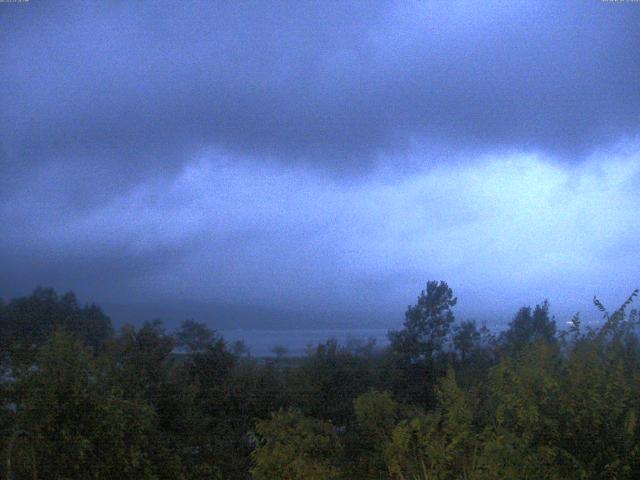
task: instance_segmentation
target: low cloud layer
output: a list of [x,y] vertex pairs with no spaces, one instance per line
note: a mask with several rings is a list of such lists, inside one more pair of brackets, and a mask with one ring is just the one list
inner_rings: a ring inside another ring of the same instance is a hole
[[363,181],[347,184],[296,168],[233,164],[224,155],[203,151],[171,181],[151,181],[82,215],[58,209],[45,198],[12,201],[11,211],[3,212],[4,218],[27,218],[37,202],[43,214],[12,229],[12,235],[3,239],[4,265],[9,274],[3,289],[28,287],[38,281],[75,289],[92,298],[162,301],[169,299],[199,302],[210,300],[311,312],[312,316],[347,318],[352,312],[370,311],[372,321],[401,317],[403,308],[413,300],[427,279],[447,279],[460,295],[460,310],[467,315],[503,321],[520,305],[549,298],[563,316],[586,307],[595,292],[612,301],[620,301],[639,281],[633,248],[640,238],[636,220],[639,203],[640,150],[595,157],[579,165],[561,165],[538,155],[513,155],[483,158],[479,161],[426,170],[407,177],[392,178],[382,170]]

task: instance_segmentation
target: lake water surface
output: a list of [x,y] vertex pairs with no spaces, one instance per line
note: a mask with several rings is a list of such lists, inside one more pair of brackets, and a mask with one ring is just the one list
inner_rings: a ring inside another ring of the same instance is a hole
[[[292,356],[304,355],[307,351],[307,347],[326,342],[330,338],[335,338],[341,345],[345,345],[349,342],[355,340],[366,342],[370,339],[375,340],[376,347],[384,347],[388,345],[388,328],[329,328],[327,329],[276,329],[272,330],[262,329],[223,329],[219,331],[230,345],[237,340],[243,340],[253,356],[263,357],[275,355],[272,349],[276,346],[284,346],[287,350],[287,355]],[[507,326],[501,324],[487,325],[496,334]],[[583,328],[596,327],[602,323],[599,321],[586,321]],[[564,324],[558,324],[558,329],[569,328]]]
[[335,338],[342,346],[353,340],[366,341],[370,339],[375,340],[377,346],[382,347],[388,344],[387,334],[389,329],[383,328],[374,329],[316,329],[282,330],[253,330],[247,329],[223,330],[219,331],[230,345],[237,340],[243,340],[253,356],[269,356],[274,355],[273,348],[278,345],[283,346],[287,349],[288,355],[296,356],[305,354],[309,345],[316,345],[324,342],[330,338]]

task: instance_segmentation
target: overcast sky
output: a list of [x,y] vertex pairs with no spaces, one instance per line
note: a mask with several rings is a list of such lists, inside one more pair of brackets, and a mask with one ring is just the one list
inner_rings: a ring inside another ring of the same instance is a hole
[[28,294],[38,284],[76,292],[83,301],[97,301],[114,315],[194,316],[215,325],[273,327],[285,316],[310,327],[327,323],[396,326],[429,279],[447,280],[459,297],[458,315],[489,321],[508,321],[518,307],[548,299],[561,322],[578,310],[591,315],[594,293],[614,308],[640,283],[640,190],[640,4],[631,2],[327,2],[31,2],[0,5],[0,297]]

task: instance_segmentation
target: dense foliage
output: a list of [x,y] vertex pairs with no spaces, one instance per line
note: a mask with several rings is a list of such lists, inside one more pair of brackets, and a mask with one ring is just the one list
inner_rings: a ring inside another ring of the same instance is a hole
[[230,348],[221,337],[202,324],[189,320],[176,332],[167,333],[159,320],[136,327],[126,326],[115,333],[107,316],[96,306],[81,307],[72,293],[59,297],[53,290],[37,289],[32,296],[0,304],[0,477],[10,479],[239,479],[272,480],[581,479],[640,479],[640,348],[637,310],[629,310],[637,291],[611,315],[597,299],[593,301],[604,317],[598,329],[584,329],[577,315],[568,330],[559,332],[546,303],[520,309],[506,330],[497,335],[471,321],[455,322],[456,297],[445,282],[429,282],[415,305],[408,308],[402,330],[389,332],[390,347],[378,350],[371,342],[340,346],[334,339],[310,349],[305,358],[289,358],[282,352],[273,358],[252,358],[241,344]]

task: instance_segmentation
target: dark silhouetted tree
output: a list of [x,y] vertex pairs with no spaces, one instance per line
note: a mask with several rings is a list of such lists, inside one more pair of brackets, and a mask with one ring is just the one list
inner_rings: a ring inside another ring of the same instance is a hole
[[541,305],[537,305],[533,310],[529,307],[524,307],[519,310],[514,319],[510,322],[509,327],[501,336],[500,340],[509,352],[517,352],[527,345],[538,342],[552,343],[556,341],[556,324],[554,319],[549,316],[549,303],[545,300]]
[[40,287],[35,289],[31,296],[14,299],[0,309],[0,347],[4,346],[5,351],[14,357],[14,365],[20,362],[28,364],[33,360],[33,354],[38,347],[44,344],[56,328],[62,327],[96,352],[103,348],[105,342],[112,336],[113,332],[110,319],[95,305],[80,306],[74,294],[70,292],[59,297],[53,289]]
[[177,346],[182,348],[189,353],[198,353],[206,351],[217,340],[215,332],[210,329],[203,323],[189,319],[182,322],[180,329],[175,334]]
[[428,281],[426,290],[421,292],[416,305],[408,307],[402,330],[389,332],[391,357],[393,372],[392,389],[407,401],[432,405],[435,400],[433,389],[439,378],[446,370],[446,348],[450,338],[451,326],[455,319],[452,308],[456,305],[457,301],[446,282]]

